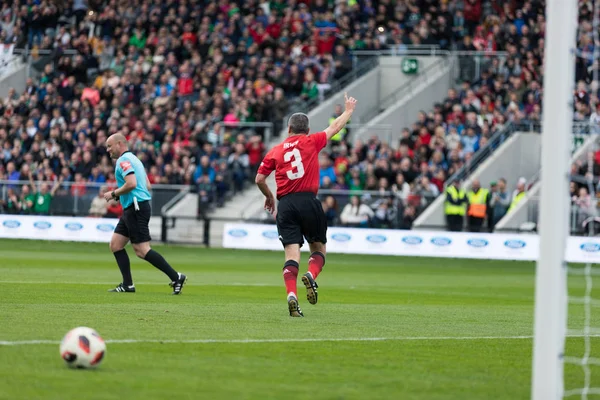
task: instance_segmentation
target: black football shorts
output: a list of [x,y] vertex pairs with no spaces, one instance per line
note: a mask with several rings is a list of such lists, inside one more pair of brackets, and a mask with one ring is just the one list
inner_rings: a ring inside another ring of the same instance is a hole
[[315,196],[313,193],[301,192],[303,193],[293,193],[286,195],[279,200],[276,220],[279,237],[283,245],[294,244],[298,244],[302,246],[305,238],[308,243],[320,242],[327,243],[327,220],[320,201]]
[[116,227],[114,232],[129,238],[131,243],[134,244],[142,243],[151,241],[151,238],[149,230],[149,223],[151,215],[151,208],[150,201],[139,202],[139,210],[136,211],[133,205],[124,209],[123,213]]

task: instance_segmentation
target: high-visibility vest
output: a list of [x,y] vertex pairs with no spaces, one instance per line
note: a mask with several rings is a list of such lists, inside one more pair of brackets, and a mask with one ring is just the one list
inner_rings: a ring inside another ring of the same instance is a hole
[[511,203],[507,212],[511,212],[519,203],[525,196],[526,194],[526,192],[521,192],[514,196],[514,197]]
[[[459,205],[455,205],[450,203],[446,201],[445,206],[445,215],[456,215],[465,216],[465,205],[463,204]],[[455,201],[461,200],[465,198],[465,192],[461,189],[460,191],[455,188],[452,184],[446,189],[446,193]]]
[[[347,131],[346,127],[344,127],[336,134],[331,138],[331,141],[338,142],[342,141],[347,132]],[[338,117],[332,116],[329,120],[329,124],[331,125],[337,118]],[[350,121],[350,119],[348,122],[349,125]]]
[[488,193],[487,189],[480,188],[478,192],[476,193],[472,190],[467,193],[467,196],[469,203],[468,215],[473,217],[480,218],[485,218],[487,209],[487,205],[486,202]]

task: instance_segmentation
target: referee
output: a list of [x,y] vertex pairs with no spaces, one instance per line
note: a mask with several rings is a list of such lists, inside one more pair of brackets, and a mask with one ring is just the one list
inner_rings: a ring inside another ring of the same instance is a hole
[[113,159],[117,159],[115,172],[118,188],[103,195],[106,201],[120,199],[124,211],[116,227],[111,239],[110,248],[114,255],[122,275],[123,281],[115,288],[108,291],[113,292],[136,292],[131,275],[129,256],[124,248],[129,240],[137,256],[147,261],[167,275],[171,280],[170,285],[173,289],[173,295],[179,295],[186,281],[186,276],[174,270],[164,258],[157,252],[151,249],[150,244],[149,222],[151,214],[149,183],[143,164],[128,148],[127,140],[122,134],[118,133],[109,137],[106,142],[107,151]]

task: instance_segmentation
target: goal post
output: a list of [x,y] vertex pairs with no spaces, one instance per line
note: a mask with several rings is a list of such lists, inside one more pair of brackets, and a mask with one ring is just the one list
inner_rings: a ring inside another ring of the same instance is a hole
[[570,204],[569,194],[569,169],[571,129],[572,130],[574,73],[578,2],[573,0],[546,0],[546,23],[544,73],[543,122],[541,144],[541,195],[539,216],[540,226],[540,255],[536,267],[532,389],[532,400],[562,400],[564,391],[563,360],[567,320],[567,290],[565,254]]

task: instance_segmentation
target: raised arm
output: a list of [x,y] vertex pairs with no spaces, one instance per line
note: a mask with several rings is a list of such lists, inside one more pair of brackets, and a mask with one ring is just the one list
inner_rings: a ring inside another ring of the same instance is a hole
[[344,93],[345,105],[345,111],[331,123],[331,125],[324,130],[325,134],[326,132],[327,140],[329,140],[334,136],[342,129],[344,128],[347,123],[350,119],[355,108],[357,103],[356,99],[352,97],[348,97],[347,93]]
[[56,179],[50,193],[52,197],[54,197],[60,186],[60,185],[63,181],[62,175],[59,179]]
[[33,178],[33,174],[30,170],[29,173],[29,181],[31,189],[33,194],[37,193],[38,190]]

